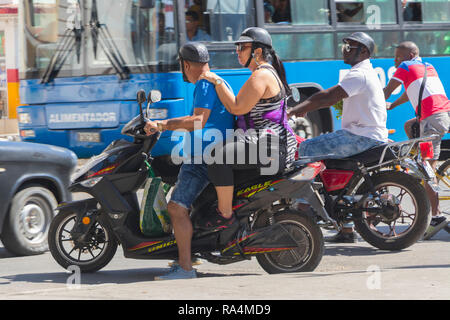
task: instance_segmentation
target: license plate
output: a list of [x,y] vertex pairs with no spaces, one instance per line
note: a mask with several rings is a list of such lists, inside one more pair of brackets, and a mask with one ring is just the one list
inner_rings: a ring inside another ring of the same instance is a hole
[[82,142],[101,142],[100,137],[100,133],[98,132],[78,132],[77,135],[77,141]]

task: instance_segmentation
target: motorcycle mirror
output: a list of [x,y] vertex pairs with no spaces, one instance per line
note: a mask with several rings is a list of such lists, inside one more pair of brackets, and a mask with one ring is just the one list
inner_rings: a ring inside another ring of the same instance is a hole
[[158,90],[151,90],[149,93],[148,98],[148,102],[151,103],[155,103],[161,101],[162,96],[160,91]]
[[147,101],[146,96],[145,90],[141,89],[137,92],[137,102],[140,104],[145,103]]
[[300,91],[295,87],[291,87],[292,97],[292,98],[296,103],[300,102],[301,97],[300,95]]
[[145,122],[144,116],[143,113],[142,103],[146,102],[146,95],[144,90],[142,89],[137,92],[137,99],[139,106],[140,111],[140,115],[141,123],[144,124]]

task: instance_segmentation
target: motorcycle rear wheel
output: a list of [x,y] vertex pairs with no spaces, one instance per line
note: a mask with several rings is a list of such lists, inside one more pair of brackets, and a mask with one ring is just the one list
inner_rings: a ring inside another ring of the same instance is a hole
[[[406,199],[405,203],[399,202],[400,214],[395,220],[389,221],[383,221],[379,216],[375,215],[364,214],[361,220],[354,220],[356,230],[366,242],[379,249],[384,250],[396,251],[404,249],[416,243],[424,234],[430,222],[431,218],[430,203],[424,188],[418,179],[402,172],[391,171],[372,176],[372,181],[376,190],[393,194],[400,200]],[[363,194],[368,192],[368,188],[365,183],[356,194]],[[408,199],[410,199],[411,204],[407,206]],[[414,212],[409,208],[414,206]],[[396,189],[399,190],[397,195]]]
[[[301,272],[309,272],[314,270],[319,264],[323,256],[324,246],[323,236],[321,230],[310,218],[293,211],[287,210],[274,215],[274,222],[279,223],[286,227],[291,235],[298,244],[298,248],[294,250],[289,250],[271,253],[262,254],[256,256],[258,262],[263,269],[270,274]],[[269,219],[259,219],[256,223],[257,227],[263,227],[269,224]]]
[[96,272],[106,266],[112,259],[116,252],[118,244],[111,228],[103,225],[98,222],[94,223],[89,231],[88,240],[83,243],[79,243],[73,239],[70,233],[75,225],[76,219],[76,213],[68,211],[62,211],[53,220],[50,226],[48,241],[50,251],[55,261],[65,269],[74,266],[79,268],[81,272],[86,273]]

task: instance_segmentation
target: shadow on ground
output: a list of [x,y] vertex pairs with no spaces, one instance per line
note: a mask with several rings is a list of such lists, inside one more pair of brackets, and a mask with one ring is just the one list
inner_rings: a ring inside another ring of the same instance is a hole
[[[151,281],[153,281],[155,277],[165,274],[169,271],[169,268],[144,268],[146,269],[113,270],[99,271],[95,273],[81,274],[80,277],[81,284],[93,285],[100,284],[127,284]],[[22,274],[0,277],[0,284],[4,284],[8,282],[47,283],[57,283],[61,284],[74,282],[75,273],[60,272],[58,273],[38,273]],[[255,273],[245,273],[231,274],[198,272],[198,278],[215,277],[243,276],[260,275]]]

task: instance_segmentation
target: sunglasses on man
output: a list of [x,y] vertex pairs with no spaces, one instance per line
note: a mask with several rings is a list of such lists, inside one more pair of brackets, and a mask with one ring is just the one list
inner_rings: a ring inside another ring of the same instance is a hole
[[342,46],[342,50],[348,53],[353,49],[356,49],[360,47],[358,46],[352,46],[348,43],[345,43],[340,46]]

